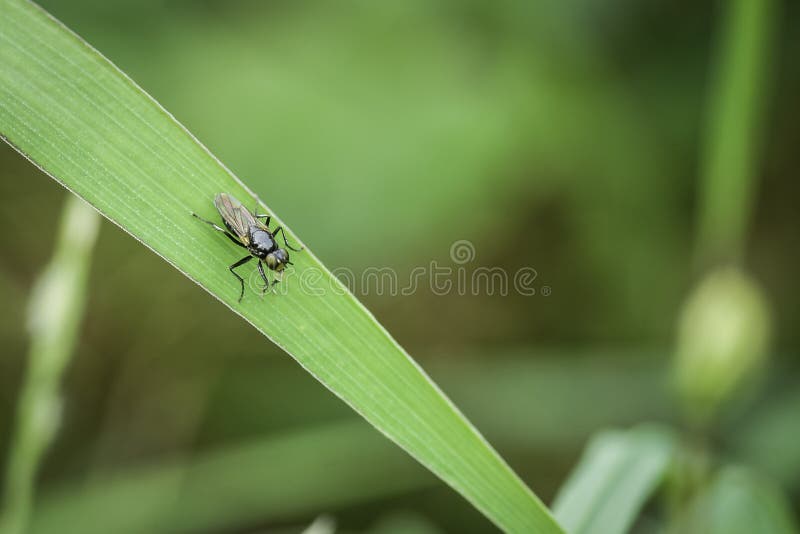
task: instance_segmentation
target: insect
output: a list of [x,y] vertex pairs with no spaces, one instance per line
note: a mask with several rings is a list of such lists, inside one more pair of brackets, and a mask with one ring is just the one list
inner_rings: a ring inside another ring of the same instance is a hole
[[[249,255],[229,266],[229,270],[241,283],[240,303],[244,295],[244,280],[234,269],[247,263],[255,257],[258,261],[258,270],[265,283],[264,292],[280,281],[282,273],[287,265],[293,265],[286,250],[279,247],[276,241],[276,236],[281,232],[286,249],[298,252],[304,249],[297,249],[289,245],[282,227],[277,227],[273,232],[269,228],[271,217],[267,215],[260,215],[255,211],[251,212],[240,202],[232,196],[225,193],[218,193],[214,199],[214,204],[220,215],[225,226],[225,229],[193,212],[193,216],[222,233],[235,244],[240,247],[247,249]],[[275,279],[270,283],[264,269],[264,262],[270,270],[275,272]]]

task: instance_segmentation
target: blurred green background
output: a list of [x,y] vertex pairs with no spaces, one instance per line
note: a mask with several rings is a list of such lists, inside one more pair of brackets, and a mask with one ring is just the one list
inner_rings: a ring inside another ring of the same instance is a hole
[[[697,259],[701,177],[724,3],[633,2],[628,0],[328,2],[182,0],[46,1],[42,5],[129,74],[281,215],[330,268],[392,267],[404,280],[417,265],[450,264],[450,245],[464,238],[475,244],[475,265],[537,269],[536,288],[550,287],[550,295],[435,295],[424,287],[410,296],[358,295],[400,343],[413,355],[543,500],[550,502],[595,430],[657,420],[696,435],[671,381],[681,307],[718,258]],[[185,278],[117,228],[104,222],[93,261],[85,324],[64,381],[61,427],[41,469],[33,531],[55,531],[66,522],[92,516],[96,531],[148,531],[159,528],[200,532],[294,531],[325,513],[344,531],[484,532],[491,526],[468,504],[379,435],[289,358]],[[786,1],[775,20],[754,172],[745,245],[738,263],[760,287],[771,313],[772,342],[766,371],[737,390],[703,433],[715,461],[747,464],[782,487],[796,511],[800,508],[800,367],[798,363],[798,188],[800,89],[800,6]],[[57,217],[67,193],[5,145],[0,146],[0,314],[0,457],[5,459],[28,348],[24,311],[32,284],[52,254]],[[662,511],[651,505],[635,528],[642,530]]]

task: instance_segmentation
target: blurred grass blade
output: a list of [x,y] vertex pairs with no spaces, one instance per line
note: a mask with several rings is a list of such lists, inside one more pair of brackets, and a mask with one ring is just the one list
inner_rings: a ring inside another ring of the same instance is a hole
[[742,467],[728,467],[717,475],[706,492],[696,501],[692,511],[693,517],[691,532],[701,532],[707,534],[746,534],[759,533],[782,534],[795,534],[799,531],[792,515],[791,507],[781,490],[769,481]]
[[331,516],[323,515],[315,519],[307,528],[302,531],[302,534],[333,534],[336,530],[336,522]]
[[60,378],[74,348],[82,319],[86,295],[86,285],[92,253],[99,225],[99,217],[95,211],[78,198],[68,196],[59,228],[54,257],[33,288],[28,311],[28,321],[31,343],[25,379],[18,400],[16,426],[9,455],[0,528],[1,534],[14,534],[25,532],[32,506],[35,478],[41,459],[57,428],[60,416],[59,389]]
[[[252,205],[252,193],[149,96],[99,54],[33,4],[20,0],[0,0],[0,133],[37,166],[91,204],[258,329],[295,358],[306,369],[376,427],[468,499],[498,526],[509,531],[552,532],[560,531],[549,511],[361,304],[330,273],[309,251],[292,255],[296,268],[281,286],[286,294],[261,298],[250,290],[241,304],[237,302],[239,289],[227,267],[242,256],[229,242],[189,215],[192,210],[207,218],[217,219],[211,201],[217,192],[227,192]],[[289,241],[300,242],[285,225]]]
[[555,499],[553,510],[556,517],[570,534],[617,534],[626,532],[633,523],[642,507],[662,479],[670,462],[674,446],[674,438],[668,430],[653,426],[641,426],[628,431],[605,431],[595,436],[590,442],[579,463]]
[[[348,421],[253,439],[200,453],[195,456],[98,476],[90,482],[76,481],[49,492],[41,498],[30,531],[34,534],[55,534],[63,531],[63,525],[69,525],[83,534],[162,532],[230,531],[246,525],[287,520],[401,494],[430,487],[436,483],[436,479],[362,421]],[[363,465],[377,466],[381,469],[363,469]]]
[[734,0],[719,5],[726,12],[719,42],[717,71],[709,95],[709,114],[702,168],[703,179],[700,206],[699,251],[703,262],[738,259],[752,208],[751,204],[761,145],[763,111],[770,70],[770,46],[776,19],[776,0]]

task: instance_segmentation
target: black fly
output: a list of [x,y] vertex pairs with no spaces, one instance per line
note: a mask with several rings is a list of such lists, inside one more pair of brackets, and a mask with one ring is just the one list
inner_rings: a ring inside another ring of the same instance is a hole
[[[280,280],[280,275],[287,265],[293,265],[286,250],[278,247],[275,238],[278,233],[282,233],[283,240],[287,248],[293,251],[301,251],[289,245],[282,227],[278,227],[273,231],[269,230],[270,216],[251,213],[245,206],[232,196],[225,193],[220,193],[215,196],[214,204],[220,215],[227,230],[210,221],[203,219],[195,213],[191,215],[210,225],[216,230],[223,233],[236,245],[248,250],[249,254],[229,267],[230,272],[239,280],[241,285],[240,302],[244,295],[244,279],[233,270],[254,258],[258,259],[258,270],[266,285],[264,292]],[[275,279],[270,285],[263,267],[262,260],[269,269],[276,272]],[[265,219],[263,224],[259,219]]]

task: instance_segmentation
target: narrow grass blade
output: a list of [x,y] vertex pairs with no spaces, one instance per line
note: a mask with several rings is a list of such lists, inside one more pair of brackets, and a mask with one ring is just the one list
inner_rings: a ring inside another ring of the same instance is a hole
[[661,481],[672,456],[674,441],[672,434],[664,429],[652,426],[643,426],[627,431],[607,431],[599,434],[591,440],[580,462],[557,496],[553,506],[555,516],[570,534],[620,534],[626,532],[636,518],[641,508]]
[[[377,428],[468,499],[500,528],[520,532],[559,532],[559,527],[541,502],[365,308],[331,274],[309,250],[292,255],[294,272],[280,285],[285,294],[260,298],[257,291],[249,291],[242,303],[237,303],[240,288],[226,267],[243,256],[227,240],[190,216],[193,211],[208,219],[217,219],[211,201],[218,192],[226,192],[254,206],[253,194],[170,115],[106,59],[33,4],[20,0],[0,0],[0,133],[26,157],[225,304],[295,358],[306,369]],[[291,243],[300,240],[275,216],[274,222],[283,226]]]
[[79,199],[69,196],[65,205],[59,229],[54,257],[34,287],[29,304],[28,321],[31,338],[31,345],[25,378],[17,405],[17,417],[6,473],[3,504],[0,516],[0,534],[14,534],[25,532],[32,508],[36,474],[42,458],[59,424],[60,414],[59,384],[61,376],[72,354],[83,316],[86,294],[86,281],[100,220],[96,212]]

